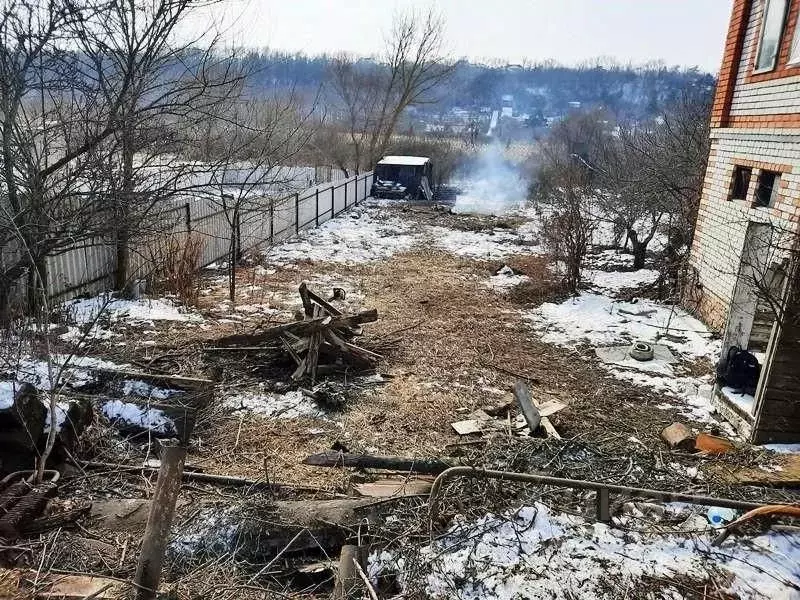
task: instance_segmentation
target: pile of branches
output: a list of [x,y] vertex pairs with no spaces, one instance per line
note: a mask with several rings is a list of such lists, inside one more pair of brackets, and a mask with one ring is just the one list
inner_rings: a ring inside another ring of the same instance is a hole
[[236,334],[219,339],[210,351],[233,350],[259,352],[268,352],[289,358],[295,366],[290,379],[295,383],[310,382],[313,387],[320,377],[343,372],[352,373],[372,372],[378,362],[383,359],[382,355],[356,344],[354,340],[363,334],[363,324],[378,320],[377,309],[366,310],[350,315],[345,314],[330,303],[336,296],[328,300],[313,292],[304,281],[298,289],[303,305],[303,312],[299,319],[292,322],[274,326],[253,334]]

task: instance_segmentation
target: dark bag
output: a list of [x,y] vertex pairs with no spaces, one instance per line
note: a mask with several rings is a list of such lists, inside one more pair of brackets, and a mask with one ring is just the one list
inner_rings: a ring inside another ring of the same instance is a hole
[[722,384],[749,394],[754,394],[757,386],[760,374],[760,365],[757,359],[752,353],[737,346],[732,346],[725,357],[717,366],[717,380]]

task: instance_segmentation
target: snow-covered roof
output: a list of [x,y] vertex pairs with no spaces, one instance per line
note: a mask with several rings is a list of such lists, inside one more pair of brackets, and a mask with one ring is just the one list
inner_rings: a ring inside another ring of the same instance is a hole
[[410,156],[385,156],[376,164],[381,165],[399,165],[422,166],[431,160],[427,157]]

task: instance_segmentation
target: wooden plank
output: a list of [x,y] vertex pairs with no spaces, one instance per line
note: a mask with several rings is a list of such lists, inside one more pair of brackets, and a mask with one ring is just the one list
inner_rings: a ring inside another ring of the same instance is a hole
[[181,389],[197,391],[204,391],[214,386],[214,382],[208,379],[188,377],[175,375],[159,375],[133,371],[99,368],[89,368],[92,372],[105,374],[114,379],[132,379],[144,381],[159,387],[169,387],[177,389]]
[[311,300],[323,308],[326,312],[332,316],[341,316],[342,312],[340,311],[328,302],[308,288],[307,289],[307,293],[310,300]]
[[182,476],[187,451],[185,446],[166,446],[162,448],[161,464],[153,495],[134,580],[137,586],[136,600],[152,600],[156,598],[160,580],[162,563],[181,486]]
[[309,296],[309,292],[307,282],[303,280],[299,287],[299,293],[304,308],[304,312],[306,319],[311,319],[314,315],[314,307]]
[[461,436],[481,433],[483,429],[481,422],[476,419],[465,420],[451,423],[451,427]]
[[[541,405],[531,395],[527,385],[522,380],[518,380],[514,387],[514,395],[519,404],[520,401],[520,397],[525,397],[524,394],[527,393],[526,399],[531,403],[539,416],[539,422],[549,437],[553,437],[555,439],[561,439],[560,435],[547,416],[541,416],[538,410]],[[523,415],[530,428],[530,422],[525,414],[523,408]],[[532,428],[530,433],[534,433],[535,428]]]
[[368,483],[358,484],[354,486],[355,491],[363,496],[381,498],[390,497],[411,496],[428,494],[432,488],[433,478],[424,479],[420,478],[402,479],[393,479],[387,478]]
[[777,398],[771,394],[764,398],[761,409],[762,415],[771,416],[784,417],[790,420],[800,421],[800,400],[785,400],[781,398]]
[[541,417],[548,417],[562,410],[568,406],[564,403],[558,401],[552,400],[537,405],[538,410]]
[[744,466],[731,470],[729,465],[722,465],[718,467],[710,463],[709,468],[715,477],[723,481],[729,481],[744,485],[785,485],[800,482],[800,454],[787,454],[776,457],[772,462],[781,470],[769,470],[757,467]]

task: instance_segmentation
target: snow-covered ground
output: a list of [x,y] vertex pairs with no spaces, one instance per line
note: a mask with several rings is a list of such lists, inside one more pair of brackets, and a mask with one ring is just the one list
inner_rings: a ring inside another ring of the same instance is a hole
[[324,224],[318,228],[304,231],[298,236],[266,251],[264,257],[268,263],[280,266],[302,260],[334,262],[353,264],[387,259],[397,252],[408,250],[420,240],[419,235],[414,232],[410,223],[393,216],[376,205],[368,203]]
[[714,589],[748,599],[788,600],[800,597],[800,536],[796,533],[768,533],[743,541],[733,537],[719,547],[710,546],[714,536],[705,517],[688,509],[684,523],[666,527],[664,532],[633,527],[627,521],[622,528],[585,520],[581,517],[552,511],[545,505],[538,503],[501,515],[489,515],[474,522],[458,522],[439,540],[423,548],[415,564],[421,578],[411,581],[404,578],[405,561],[386,552],[370,556],[370,573],[372,577],[389,572],[399,573],[399,580],[404,587],[423,587],[428,598],[495,599],[499,600],[646,597],[639,586],[655,580],[662,592],[654,598],[683,598],[687,594],[680,577],[709,583]]
[[[541,341],[565,347],[573,347],[584,344],[594,347],[628,345],[635,341],[643,341],[667,346],[680,359],[677,365],[660,364],[658,369],[649,368],[650,363],[644,362],[639,369],[635,363],[627,366],[603,364],[606,369],[616,377],[683,400],[685,404],[679,406],[686,415],[699,420],[711,420],[713,409],[710,401],[713,379],[711,375],[697,377],[688,375],[687,364],[700,358],[715,362],[720,353],[720,343],[705,325],[678,307],[641,299],[634,303],[617,300],[609,295],[597,293],[585,293],[558,304],[546,303],[525,316],[541,335]],[[670,400],[665,399],[664,408],[673,406]]]
[[223,405],[233,412],[243,412],[267,418],[291,419],[296,418],[322,418],[327,414],[325,410],[319,407],[313,399],[307,397],[299,390],[293,390],[283,394],[253,391],[249,391],[227,395],[223,400]]
[[108,294],[102,294],[86,299],[80,299],[68,302],[63,305],[63,309],[69,321],[81,325],[92,323],[100,318],[106,318],[111,322],[125,321],[129,323],[151,323],[155,321],[198,321],[202,319],[199,315],[181,309],[167,299],[151,299],[129,300],[115,298]]
[[541,251],[535,246],[521,244],[522,238],[516,231],[508,229],[496,229],[488,231],[465,231],[436,226],[428,226],[425,230],[426,234],[431,237],[436,246],[457,256],[462,257],[491,260],[501,260],[511,255],[537,253]]

